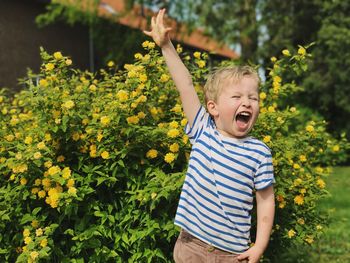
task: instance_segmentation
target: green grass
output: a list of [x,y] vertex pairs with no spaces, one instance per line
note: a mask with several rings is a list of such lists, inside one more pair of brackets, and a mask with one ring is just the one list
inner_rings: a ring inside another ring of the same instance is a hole
[[308,247],[302,247],[296,250],[299,252],[288,251],[292,258],[294,258],[287,262],[324,263],[350,262],[350,167],[336,167],[332,175],[327,178],[326,183],[331,196],[323,200],[320,204],[320,209],[329,211],[330,217],[330,225],[325,231],[323,236],[314,244],[312,248]]

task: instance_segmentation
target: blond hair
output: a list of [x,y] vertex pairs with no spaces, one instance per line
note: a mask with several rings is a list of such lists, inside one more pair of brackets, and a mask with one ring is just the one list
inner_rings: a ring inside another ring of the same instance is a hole
[[236,83],[240,81],[244,77],[251,77],[257,81],[257,89],[260,83],[260,79],[257,72],[253,67],[245,65],[246,66],[239,66],[233,65],[235,66],[230,66],[218,68],[214,69],[208,76],[206,83],[204,87],[205,98],[206,102],[210,100],[216,101],[222,90],[224,86],[223,83],[228,79],[232,81],[232,83]]

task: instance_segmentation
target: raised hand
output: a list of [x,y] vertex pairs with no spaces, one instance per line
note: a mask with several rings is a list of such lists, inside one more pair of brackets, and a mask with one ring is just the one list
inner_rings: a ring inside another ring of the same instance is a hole
[[166,10],[165,9],[161,9],[156,16],[153,16],[151,22],[151,31],[143,31],[145,34],[153,38],[153,40],[158,46],[162,48],[165,45],[170,43],[169,33],[172,29],[170,27],[166,27],[164,23],[164,15]]

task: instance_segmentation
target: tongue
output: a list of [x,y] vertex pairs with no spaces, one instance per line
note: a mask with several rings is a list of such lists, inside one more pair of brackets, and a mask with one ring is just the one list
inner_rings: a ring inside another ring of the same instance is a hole
[[237,118],[236,122],[239,129],[245,129],[247,125],[247,122],[240,118]]

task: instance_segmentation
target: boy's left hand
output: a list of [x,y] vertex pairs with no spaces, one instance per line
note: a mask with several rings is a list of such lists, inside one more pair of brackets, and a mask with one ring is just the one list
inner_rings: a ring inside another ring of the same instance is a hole
[[263,251],[263,250],[256,246],[252,246],[252,247],[248,249],[248,250],[241,254],[236,258],[239,260],[248,260],[247,263],[255,263],[259,262],[261,255],[262,257]]

